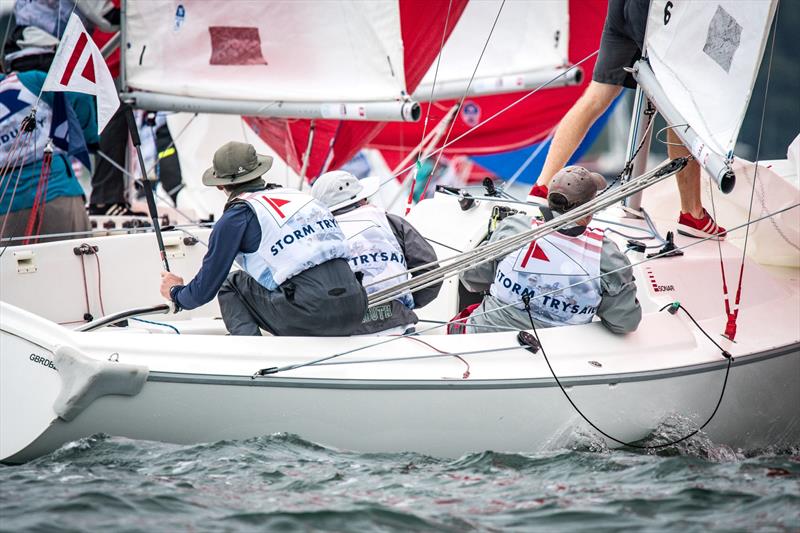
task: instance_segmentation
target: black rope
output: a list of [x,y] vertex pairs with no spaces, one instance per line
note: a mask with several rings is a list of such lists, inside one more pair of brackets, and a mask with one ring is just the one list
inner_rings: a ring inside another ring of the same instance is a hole
[[682,309],[713,344],[721,350],[722,354],[728,361],[722,388],[719,398],[713,411],[707,420],[698,428],[681,438],[664,444],[652,445],[640,445],[624,441],[611,436],[596,425],[581,411],[567,393],[553,369],[546,354],[544,347],[539,338],[530,309],[530,297],[526,295],[523,300],[533,331],[547,365],[561,391],[574,409],[591,427],[610,440],[627,447],[644,450],[665,448],[682,442],[694,436],[708,425],[717,413],[723,399],[733,358],[729,353],[720,347],[718,343],[713,340],[684,308],[677,301],[660,308],[660,312],[670,306],[675,310],[670,309],[670,314],[675,314],[678,309]]

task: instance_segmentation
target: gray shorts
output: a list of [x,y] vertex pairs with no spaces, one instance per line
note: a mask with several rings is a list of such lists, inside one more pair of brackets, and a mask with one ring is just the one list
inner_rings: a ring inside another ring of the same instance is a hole
[[610,0],[607,15],[602,33],[600,47],[592,78],[596,82],[632,88],[636,88],[636,83],[632,75],[625,71],[624,67],[631,67],[641,56],[647,21],[650,0]]

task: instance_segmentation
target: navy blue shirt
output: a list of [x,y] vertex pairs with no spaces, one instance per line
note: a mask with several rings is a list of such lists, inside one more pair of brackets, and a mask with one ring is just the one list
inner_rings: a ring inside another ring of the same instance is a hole
[[192,281],[173,292],[174,298],[180,307],[187,310],[196,308],[212,300],[217,294],[228,274],[238,253],[252,253],[258,249],[261,239],[261,228],[257,218],[250,207],[243,202],[235,204],[226,210],[214,226],[210,236],[208,250],[199,271]]

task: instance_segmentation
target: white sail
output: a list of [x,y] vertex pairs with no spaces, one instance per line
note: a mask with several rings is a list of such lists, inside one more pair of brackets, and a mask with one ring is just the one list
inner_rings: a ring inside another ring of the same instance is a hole
[[[437,59],[433,63],[413,96],[419,100],[430,101],[430,90],[436,77],[436,91],[433,100],[450,97],[459,97],[466,89],[485,44],[486,48],[472,84],[470,94],[491,94],[526,89],[526,78],[537,72],[552,78],[555,69],[568,65],[568,37],[569,21],[567,0],[506,0],[504,4],[500,0],[470,1],[441,52],[436,75]],[[492,25],[497,17],[497,23],[492,31]]]
[[730,159],[748,105],[764,51],[777,0],[651,0],[645,44],[651,68],[665,96],[696,134],[707,149],[725,158]]
[[179,113],[168,116],[167,122],[179,156],[183,181],[185,186],[178,195],[178,208],[182,210],[191,210],[201,218],[206,219],[212,215],[218,220],[221,215],[227,198],[225,194],[212,187],[204,186],[201,181],[202,173],[212,165],[214,151],[226,142],[235,140],[252,144],[258,153],[273,156],[273,165],[264,177],[267,181],[291,187],[299,187],[302,181],[296,173],[237,115],[201,114],[196,116],[186,113]]
[[[127,0],[124,38],[127,43],[124,60],[126,84],[133,89],[177,96],[233,100],[303,102],[359,102],[392,101],[401,97],[406,90],[399,7],[398,2],[320,1],[286,1],[268,2],[233,0],[177,3],[171,0]],[[332,116],[338,116],[338,109],[330,109]]]

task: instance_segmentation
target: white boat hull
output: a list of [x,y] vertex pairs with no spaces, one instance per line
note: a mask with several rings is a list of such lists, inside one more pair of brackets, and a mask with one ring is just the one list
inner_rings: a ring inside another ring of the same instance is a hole
[[[61,387],[60,373],[49,365],[56,358],[52,352],[3,330],[0,374],[4,377],[0,413],[3,461],[23,462],[49,452],[70,441],[100,433],[132,438],[179,443],[209,442],[227,439],[243,439],[278,432],[290,432],[327,446],[364,452],[416,452],[439,456],[455,456],[476,451],[534,452],[569,445],[582,430],[589,430],[552,379],[546,375],[541,354],[519,353],[496,363],[507,370],[514,360],[531,359],[534,377],[499,379],[402,379],[407,371],[399,369],[399,379],[389,379],[319,377],[264,377],[151,370],[144,386],[135,396],[106,395],[95,400],[69,422],[57,417],[53,407]],[[645,438],[667,421],[679,421],[669,436],[674,439],[703,423],[711,414],[722,391],[727,361],[712,356],[707,363],[611,374],[600,372],[561,377],[570,397],[597,426],[620,440],[632,442]],[[736,358],[732,365],[722,404],[704,433],[715,443],[745,449],[794,446],[800,443],[800,420],[797,415],[800,344],[794,345]],[[448,360],[434,363],[456,369],[459,363]],[[595,358],[613,367],[613,360],[599,354]],[[165,359],[172,357],[166,352],[152,356]],[[416,362],[420,370],[430,361]]]
[[[389,340],[374,338],[227,337],[216,304],[157,320],[174,326],[181,336],[163,325],[131,323],[129,327],[82,333],[64,327],[79,322],[84,313],[106,314],[157,303],[158,262],[152,235],[127,235],[17,247],[0,258],[3,299],[0,308],[0,461],[22,462],[49,452],[67,442],[98,433],[178,443],[206,442],[288,432],[328,446],[366,452],[411,451],[445,457],[485,450],[532,452],[567,445],[589,428],[559,390],[541,354],[532,354],[518,346],[515,331],[469,335],[439,335],[441,327],[418,337]],[[658,311],[677,299],[718,343],[735,357],[721,406],[704,431],[714,443],[745,449],[800,446],[800,288],[796,269],[779,276],[748,260],[735,343],[719,335],[727,322],[720,294],[720,253],[727,272],[737,273],[742,252],[727,243],[704,242],[680,258],[660,259],[634,267],[644,319],[636,332],[619,337],[597,323],[539,331],[554,370],[577,405],[595,425],[621,441],[634,442],[669,424],[668,437],[677,439],[708,420],[722,391],[727,361],[686,315]],[[486,221],[493,204],[485,201],[462,213],[455,198],[439,196],[416,206],[411,221],[435,246],[441,258],[475,245],[485,235]],[[446,321],[460,309],[457,281],[449,278],[435,301],[418,312],[422,319]],[[185,242],[173,234],[169,252],[173,268],[187,279],[199,268],[205,249]],[[259,369],[297,364],[347,351],[330,362],[251,379]],[[74,255],[72,248],[83,242],[99,247],[99,257]],[[126,368],[148,375],[142,386],[119,377]],[[456,232],[440,223],[442,217],[458,221]],[[646,259],[635,252],[629,256],[634,263]],[[78,369],[73,376],[59,358]],[[692,244],[680,236],[677,245]]]

